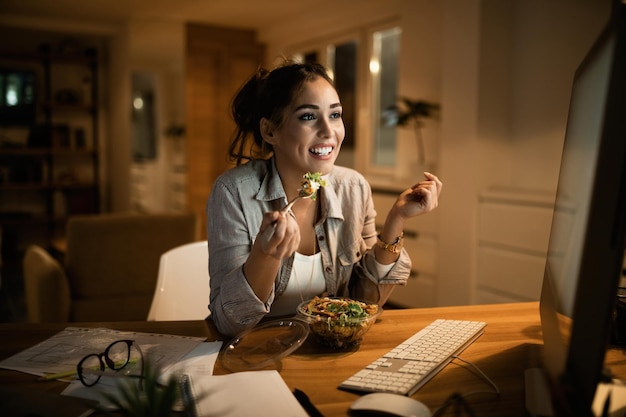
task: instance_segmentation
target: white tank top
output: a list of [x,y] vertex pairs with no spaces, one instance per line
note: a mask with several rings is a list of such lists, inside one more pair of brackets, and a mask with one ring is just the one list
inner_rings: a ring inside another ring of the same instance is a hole
[[326,289],[325,281],[322,269],[321,252],[308,256],[296,252],[292,270],[286,289],[281,295],[275,298],[270,310],[269,316],[292,316],[296,314],[297,307],[300,303],[323,293]]

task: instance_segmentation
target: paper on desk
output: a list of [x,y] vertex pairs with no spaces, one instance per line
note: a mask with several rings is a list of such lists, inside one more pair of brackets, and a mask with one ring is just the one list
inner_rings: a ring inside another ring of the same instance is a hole
[[97,384],[91,387],[87,387],[77,381],[70,383],[61,393],[60,395],[95,401],[98,405],[98,408],[112,410],[116,408],[105,399],[105,395],[117,395],[120,389],[120,386],[126,387],[128,383],[138,383],[138,378],[131,381],[120,378],[112,378],[102,377]]
[[[244,416],[267,417],[308,417],[307,413],[298,402],[278,372],[274,370],[240,372],[226,375],[210,375],[198,374],[191,372],[183,376],[183,399],[188,403],[195,403],[196,417],[237,417]],[[244,395],[246,400],[241,400]]]
[[67,327],[62,331],[32,347],[1,361],[0,368],[9,369],[37,375],[62,372],[74,369],[80,360],[88,354],[103,352],[106,347],[116,340],[125,339],[135,340],[142,350],[145,359],[152,361],[153,365],[165,369],[179,360],[202,342],[205,338],[183,336],[121,331],[103,328],[87,328]]
[[164,370],[160,376],[160,382],[164,383],[170,376],[193,372],[195,374],[212,375],[215,363],[222,345],[220,340],[215,342],[205,342],[200,344],[180,360]]

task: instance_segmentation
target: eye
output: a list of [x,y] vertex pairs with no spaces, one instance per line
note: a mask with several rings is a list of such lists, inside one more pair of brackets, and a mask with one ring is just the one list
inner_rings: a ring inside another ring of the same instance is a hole
[[342,117],[342,113],[340,112],[335,112],[330,115],[331,120],[332,119],[341,119]]
[[316,118],[314,114],[312,113],[303,113],[299,118],[300,120],[304,120],[306,121],[311,120],[315,120]]

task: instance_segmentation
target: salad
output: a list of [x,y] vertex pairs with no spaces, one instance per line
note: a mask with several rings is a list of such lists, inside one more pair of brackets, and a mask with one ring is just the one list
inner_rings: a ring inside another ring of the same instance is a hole
[[301,184],[300,193],[303,197],[307,197],[313,199],[311,200],[316,200],[318,190],[322,187],[327,185],[326,181],[322,178],[322,174],[318,172],[314,173],[307,172],[303,177],[303,180]]
[[335,319],[346,320],[352,318],[363,318],[367,317],[371,314],[375,314],[378,310],[378,306],[374,304],[369,304],[348,298],[340,298],[320,297],[316,296],[304,306],[304,311],[311,314]]
[[371,304],[347,298],[316,297],[311,300],[302,303],[298,309],[299,314],[305,317],[308,322],[312,333],[321,344],[334,348],[346,348],[360,344],[363,337],[381,312],[377,304]]

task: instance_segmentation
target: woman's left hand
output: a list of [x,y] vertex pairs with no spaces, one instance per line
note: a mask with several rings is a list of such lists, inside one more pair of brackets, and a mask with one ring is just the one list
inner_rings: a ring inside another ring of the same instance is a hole
[[438,177],[428,172],[424,172],[425,180],[420,181],[409,189],[405,190],[398,198],[394,208],[401,217],[406,218],[414,217],[431,211],[437,208],[439,196],[443,185]]

